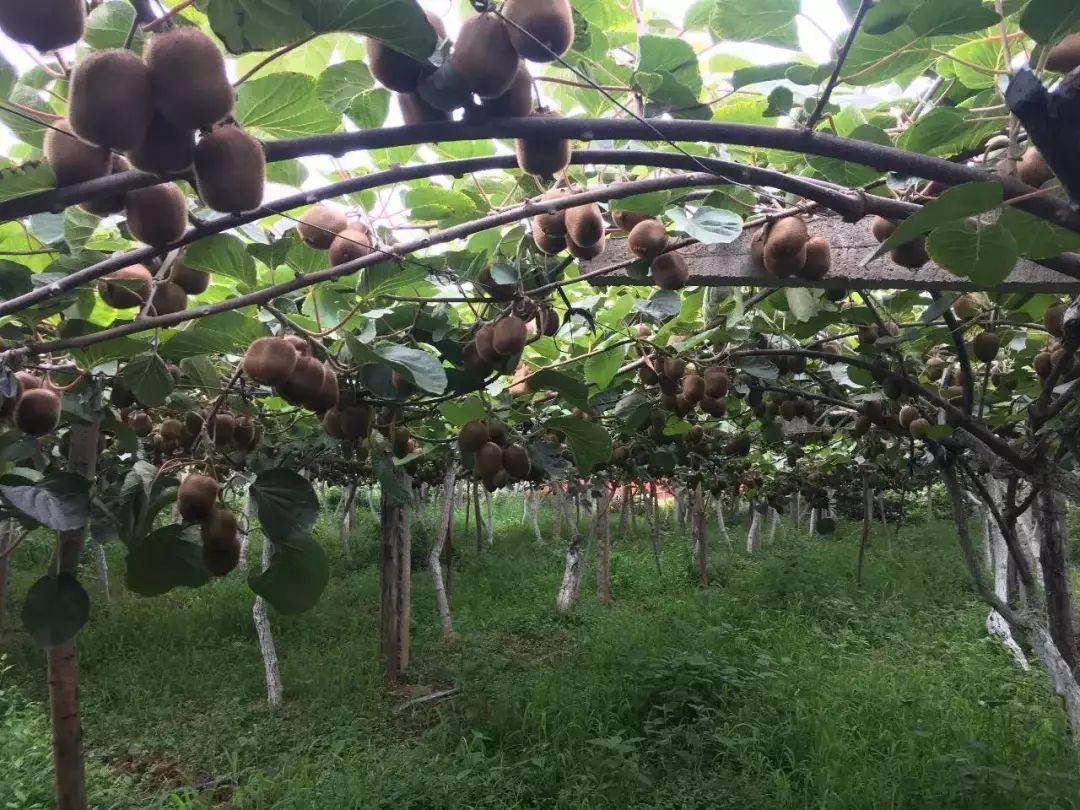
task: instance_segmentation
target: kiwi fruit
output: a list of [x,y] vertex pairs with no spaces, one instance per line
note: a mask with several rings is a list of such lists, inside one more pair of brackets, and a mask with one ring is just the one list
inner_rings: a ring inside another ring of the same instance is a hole
[[[81,203],[80,207],[87,212],[96,216],[103,217],[123,212],[126,201],[126,192],[121,192],[107,196],[99,196],[93,199]],[[112,155],[109,174],[119,174],[129,170],[130,166],[126,159],[117,155]]]
[[1047,351],[1041,351],[1033,358],[1033,367],[1037,375],[1041,379],[1046,379],[1051,374],[1053,363],[1051,354]]
[[919,269],[930,261],[926,248],[926,241],[924,237],[920,237],[894,248],[890,253],[890,258],[896,264],[911,269]]
[[317,413],[322,413],[338,405],[340,395],[339,388],[339,382],[336,372],[328,365],[323,364],[323,377],[321,385],[316,394],[307,401],[308,408]]
[[494,349],[494,333],[495,329],[493,324],[484,324],[474,333],[473,340],[477,352],[482,359],[491,363],[497,363],[501,355]]
[[204,203],[213,210],[224,213],[236,213],[257,209],[262,203],[265,187],[265,155],[262,144],[237,125],[217,125],[210,133],[202,137],[195,149],[194,167],[197,190]]
[[1019,162],[1018,167],[1018,173],[1021,181],[1030,186],[1039,188],[1052,179],[1053,174],[1049,166],[1038,150],[1034,147],[1029,147]]
[[520,353],[524,348],[528,338],[527,325],[525,321],[514,315],[509,315],[501,319],[495,324],[492,337],[492,345],[495,352],[502,357],[509,357]]
[[37,388],[23,391],[14,408],[13,419],[14,425],[29,436],[42,436],[54,430],[59,423],[61,411],[61,401],[59,396],[51,390],[44,388]]
[[428,103],[417,93],[399,93],[397,97],[398,105],[405,125],[411,125],[450,120],[450,113]]
[[[422,80],[427,74],[434,71],[434,67],[428,62],[420,61],[411,56],[396,50],[373,38],[369,38],[366,42],[369,69],[373,77],[383,86],[398,93],[414,93]],[[439,40],[446,39],[446,31],[442,20],[429,11],[424,12]]]
[[203,429],[204,421],[202,415],[195,411],[189,411],[185,413],[183,420],[185,429],[193,436],[199,435]]
[[786,400],[781,403],[779,408],[781,417],[786,421],[790,421],[797,417],[797,403],[793,400]]
[[880,243],[885,242],[897,229],[897,224],[881,216],[875,216],[872,221],[871,226],[871,232],[875,239]]
[[651,262],[650,271],[653,282],[659,289],[670,290],[678,290],[685,286],[689,278],[689,268],[683,256],[676,252],[668,252],[657,257]]
[[[204,542],[202,550],[203,565],[212,576],[219,577],[225,577],[239,566],[241,552],[241,545],[234,532],[231,542],[227,542],[211,545],[206,542],[206,531],[204,526]],[[215,535],[225,538],[229,536],[226,528],[215,531]]]
[[642,259],[651,260],[663,253],[668,243],[668,235],[662,223],[655,219],[649,219],[640,223],[633,228],[628,237],[628,248],[635,255]]
[[236,421],[233,437],[233,442],[239,447],[243,449],[247,449],[251,447],[254,441],[256,434],[255,427],[249,418],[245,417],[239,417]]
[[502,448],[496,443],[489,441],[482,445],[475,453],[475,471],[478,476],[485,478],[493,476],[502,469]]
[[1000,341],[998,336],[995,332],[985,331],[976,336],[972,342],[971,349],[976,358],[982,362],[987,363],[993,362],[997,357],[1000,347]]
[[159,112],[153,116],[142,142],[126,153],[127,158],[134,167],[140,170],[161,175],[169,175],[185,173],[189,170],[195,160],[195,143],[194,130],[177,127]]
[[180,485],[177,494],[177,508],[181,517],[185,522],[194,523],[201,523],[209,519],[213,514],[219,490],[219,482],[212,477],[198,474],[188,474]]
[[765,265],[764,260],[766,236],[766,228],[758,228],[754,233],[751,239],[750,250],[750,257],[752,265],[759,268],[764,269]]
[[410,451],[410,443],[411,435],[408,427],[399,426],[393,430],[391,440],[392,452],[396,458],[402,458],[408,455]]
[[[544,137],[531,137],[526,139],[517,139],[515,146],[518,166],[524,172],[547,182],[561,173],[569,166],[571,157],[571,145],[570,140]],[[559,117],[557,113],[546,110],[535,110],[530,117]]]
[[125,384],[122,380],[114,379],[111,388],[110,402],[113,407],[124,409],[129,408],[136,404],[136,398],[130,387]]
[[286,339],[279,337],[261,337],[252,343],[245,354],[243,362],[244,371],[253,381],[267,385],[280,385],[290,379],[300,357],[295,349]]
[[828,273],[831,267],[831,247],[828,240],[820,236],[810,237],[806,244],[806,259],[802,268],[796,271],[801,278],[812,281],[821,279]]
[[164,440],[169,441],[179,442],[185,428],[184,423],[177,419],[170,417],[163,420],[159,428],[159,433]]
[[1073,33],[1066,36],[1050,50],[1045,64],[1048,70],[1063,74],[1068,73],[1080,66],[1080,33]]
[[1045,311],[1043,317],[1043,322],[1044,326],[1051,335],[1059,338],[1063,336],[1064,326],[1064,319],[1067,307],[1063,302],[1049,306]]
[[187,308],[187,295],[180,286],[170,281],[159,281],[156,286],[151,299],[151,306],[157,316],[167,315],[183,311]]
[[325,433],[331,437],[340,440],[346,438],[341,426],[341,413],[339,409],[335,408],[330,408],[323,416],[321,420],[321,425]]
[[700,403],[705,394],[706,387],[704,378],[697,374],[689,374],[683,378],[681,388],[681,395],[690,405],[695,406]]
[[144,265],[131,265],[107,276],[97,284],[98,293],[104,302],[115,309],[127,309],[141,306],[149,299],[152,289],[152,275]]
[[492,373],[495,369],[492,363],[479,355],[475,343],[469,342],[464,348],[462,354],[462,366],[469,373],[479,377],[486,377]]
[[153,247],[163,247],[182,238],[187,228],[188,214],[186,199],[182,190],[176,184],[169,183],[135,190],[128,192],[125,201],[125,209],[128,230],[135,239]]
[[606,236],[602,235],[600,240],[593,244],[588,246],[583,246],[577,245],[568,235],[566,239],[567,247],[570,253],[579,260],[591,260],[596,258],[603,254],[606,246]]
[[337,266],[366,257],[372,253],[375,243],[374,237],[366,226],[355,224],[347,227],[338,233],[331,244],[329,251],[329,257],[332,266]]
[[751,440],[749,434],[745,433],[740,433],[731,438],[726,445],[725,450],[728,455],[743,457],[749,455],[751,448]]
[[805,372],[807,367],[807,358],[800,356],[792,356],[787,358],[789,372],[793,374],[800,374]]
[[531,230],[534,243],[539,251],[547,255],[554,255],[561,252],[567,248],[567,241],[565,237],[552,235],[543,230],[539,223],[538,218],[534,217],[531,222]]
[[127,420],[127,424],[137,436],[142,437],[149,436],[153,428],[153,423],[151,417],[146,412],[141,411],[130,414]]
[[565,210],[565,223],[568,242],[583,247],[592,247],[603,238],[606,230],[600,206],[594,203]]
[[687,367],[686,361],[681,358],[675,357],[670,357],[665,359],[663,366],[663,373],[666,378],[673,380],[678,380],[685,374]]
[[478,452],[484,445],[490,441],[490,434],[487,426],[482,420],[472,420],[463,425],[458,436],[458,445],[461,450],[465,452]]
[[307,339],[299,335],[288,334],[281,337],[292,346],[299,356],[311,356],[312,352],[311,347]]
[[972,296],[966,295],[961,295],[955,299],[951,307],[953,315],[961,321],[965,321],[977,315],[979,311],[979,306],[976,300]]
[[[539,213],[533,217],[533,222],[545,233],[552,236],[565,236],[567,232],[566,227],[567,209]],[[555,200],[566,197],[572,193],[568,188],[555,188],[544,193],[538,198],[538,202]]]
[[491,118],[508,118],[527,117],[532,112],[534,99],[532,76],[524,63],[519,63],[513,81],[507,90],[499,96],[492,98],[481,99],[480,105],[482,110]]
[[293,405],[301,405],[318,396],[324,382],[323,364],[309,355],[299,356],[289,379],[277,386],[278,393],[288,402]]
[[504,422],[497,418],[490,418],[486,423],[488,428],[490,440],[501,447],[506,445],[509,440],[509,430]]
[[298,234],[303,242],[310,247],[320,250],[329,250],[336,236],[348,227],[348,222],[344,214],[336,209],[321,205],[312,208],[303,214],[300,218],[296,228]]
[[558,333],[560,326],[559,315],[552,309],[546,308],[539,311],[537,316],[539,332],[546,337],[552,337]]
[[345,438],[353,440],[358,440],[366,438],[371,430],[372,412],[369,406],[362,404],[350,405],[340,408],[340,418],[341,430]]
[[905,405],[900,410],[898,416],[898,420],[902,428],[908,429],[913,421],[921,416],[919,411],[914,405]]
[[217,549],[230,547],[237,539],[238,524],[234,513],[229,510],[220,508],[212,508],[211,512],[199,522],[203,524],[201,535],[204,546]]
[[521,57],[531,61],[546,63],[555,61],[569,50],[574,40],[574,24],[569,0],[507,0],[503,8],[503,14],[508,22],[506,27],[511,42]]
[[111,173],[112,157],[108,149],[90,144],[76,136],[67,120],[59,119],[44,133],[43,150],[45,159],[55,174],[57,186],[64,186],[84,182],[106,176]]
[[729,384],[727,373],[724,369],[717,367],[711,367],[706,369],[703,376],[704,382],[704,393],[709,396],[716,399],[723,399],[727,395]]
[[85,34],[86,8],[83,0],[3,0],[0,4],[0,30],[13,41],[33,46],[41,52],[54,50],[76,44]]
[[482,481],[487,492],[494,492],[507,485],[509,481],[509,477],[505,470],[500,469],[491,476],[482,477]]
[[629,233],[635,227],[642,222],[654,218],[650,215],[623,210],[613,210],[610,211],[613,222],[617,228]]
[[[133,149],[144,140],[154,112],[154,105],[149,71],[143,61],[132,51],[121,49],[108,49],[93,52],[77,65],[70,81],[68,118],[72,129],[81,139],[95,145],[121,151]],[[179,78],[186,82],[190,77],[185,75]]]
[[766,270],[773,275],[780,277],[786,277],[800,272],[807,261],[806,246],[809,238],[805,222],[797,216],[791,216],[780,220],[773,225],[767,236],[764,249],[763,264]]
[[913,439],[925,439],[929,436],[931,425],[927,419],[920,417],[912,420],[908,426],[908,430]]
[[502,449],[502,466],[511,478],[522,480],[527,479],[531,472],[531,461],[526,449],[518,445],[510,445]]
[[504,94],[514,82],[520,62],[519,56],[511,41],[503,21],[493,13],[488,12],[475,15],[465,20],[461,27],[449,60],[450,69],[465,88],[483,98],[495,98]]
[[232,414],[224,413],[219,413],[215,415],[212,427],[209,432],[216,445],[222,447],[230,443],[234,438],[236,423],[236,419]]
[[189,295],[198,295],[204,293],[209,287],[211,280],[211,273],[190,267],[178,260],[172,267],[169,280],[180,287]]
[[155,103],[165,118],[178,128],[188,130],[206,129],[230,115],[233,109],[234,93],[227,74],[224,57],[214,42],[196,27],[179,26],[154,35],[146,47],[145,58],[153,90]]

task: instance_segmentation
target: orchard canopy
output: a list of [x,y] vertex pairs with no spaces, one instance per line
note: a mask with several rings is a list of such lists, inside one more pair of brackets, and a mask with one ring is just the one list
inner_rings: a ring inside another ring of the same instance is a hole
[[[795,497],[822,513],[817,530],[829,532],[834,492],[847,483],[906,492],[929,478],[945,480],[952,498],[961,552],[981,593],[1012,632],[1029,640],[1080,723],[1077,649],[1060,514],[1066,499],[1080,497],[1075,395],[1080,311],[1068,304],[1080,287],[1080,7],[1072,0],[379,0],[1,0],[0,351],[2,518],[58,531],[56,563],[33,588],[22,611],[27,629],[46,647],[68,644],[87,618],[90,598],[74,574],[85,537],[126,546],[126,586],[149,597],[232,573],[241,556],[234,497],[248,490],[275,554],[267,570],[249,575],[251,589],[283,613],[312,609],[328,580],[328,558],[310,534],[320,508],[316,486],[376,482],[383,497],[384,547],[416,490],[462,476],[483,486],[591,494],[605,508],[616,488],[657,485],[780,508]],[[972,546],[968,500],[986,507],[1019,581],[1019,596],[1002,593]]]

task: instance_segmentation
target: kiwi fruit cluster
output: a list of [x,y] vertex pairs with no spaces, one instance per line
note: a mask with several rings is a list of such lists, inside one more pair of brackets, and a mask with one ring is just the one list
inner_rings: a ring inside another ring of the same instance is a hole
[[[919,269],[928,263],[930,259],[926,249],[926,237],[919,237],[898,246],[890,251],[890,257],[895,264],[911,269]],[[875,239],[880,243],[885,242],[896,231],[897,223],[877,215],[871,221],[871,231]]]
[[240,557],[240,546],[236,515],[229,510],[218,506],[219,484],[213,477],[192,473],[185,477],[177,492],[177,510],[184,523],[200,524],[204,565],[213,576],[224,577],[238,566]]
[[56,429],[60,421],[62,406],[60,397],[47,382],[29,372],[21,371],[15,374],[16,391],[14,396],[1,399],[0,404],[0,418],[9,418],[14,425],[25,434],[35,437],[45,436]]
[[1080,66],[1080,33],[1073,33],[1067,35],[1051,49],[1047,56],[1046,68],[1051,71],[1064,74],[1071,72]]
[[[387,89],[400,93],[416,93],[422,80],[436,69],[430,62],[420,61],[389,46],[375,39],[369,38],[367,42],[367,56],[369,69],[373,77]],[[445,27],[441,19],[428,10],[424,13],[440,41],[446,38]]]
[[529,333],[527,321],[515,314],[508,314],[494,322],[481,324],[473,333],[472,340],[467,343],[463,351],[463,362],[466,370],[478,376],[486,376],[503,367],[506,359],[520,355],[528,341]]
[[487,489],[492,492],[514,481],[530,480],[533,472],[531,460],[526,448],[520,444],[513,443],[507,426],[498,419],[468,421],[459,431],[458,446],[462,454],[472,455],[474,475],[484,483]]
[[333,438],[349,441],[362,441],[368,437],[373,423],[373,412],[369,405],[363,402],[351,404],[340,404],[328,410],[322,417],[321,424],[325,433]]
[[178,258],[173,264],[167,278],[160,278],[155,282],[153,273],[144,265],[138,264],[129,266],[106,276],[98,282],[97,291],[102,300],[111,307],[122,310],[143,307],[149,299],[148,313],[152,315],[166,315],[183,311],[187,308],[188,296],[201,294],[208,288],[211,278],[209,273],[185,266]]
[[333,369],[313,356],[310,344],[300,337],[291,335],[283,337],[267,337],[258,339],[250,345],[243,361],[245,373],[253,380],[272,387],[278,395],[290,404],[305,407],[321,417],[340,403],[339,379]]
[[772,275],[781,278],[796,276],[812,281],[822,279],[831,269],[831,245],[824,237],[811,235],[804,220],[797,216],[790,216],[779,220],[766,229],[760,229],[753,235],[751,243],[751,258],[755,266],[763,268]]
[[377,241],[371,229],[366,223],[358,222],[350,223],[342,212],[328,206],[319,205],[305,212],[299,220],[296,229],[302,241],[307,245],[315,249],[328,251],[331,266],[336,266],[368,256],[376,250]]

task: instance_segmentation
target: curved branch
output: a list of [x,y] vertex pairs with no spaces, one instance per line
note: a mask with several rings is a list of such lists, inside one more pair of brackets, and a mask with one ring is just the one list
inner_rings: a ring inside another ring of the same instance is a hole
[[[340,156],[358,150],[454,141],[538,137],[589,141],[606,139],[653,141],[659,139],[737,145],[786,150],[865,165],[883,172],[895,171],[950,185],[991,179],[1002,184],[1007,199],[1031,194],[1035,190],[1016,179],[993,176],[985,171],[933,157],[912,153],[893,147],[806,130],[710,121],[674,120],[583,119],[534,117],[473,122],[443,122],[327,134],[264,143],[268,162],[319,155]],[[56,189],[0,203],[0,221],[59,208],[94,197],[76,198],[86,191],[71,194],[74,187]],[[1040,195],[1015,202],[1016,207],[1080,233],[1080,212],[1073,211],[1067,202]],[[94,196],[104,196],[162,182],[162,178],[142,173],[124,173],[96,181]]]

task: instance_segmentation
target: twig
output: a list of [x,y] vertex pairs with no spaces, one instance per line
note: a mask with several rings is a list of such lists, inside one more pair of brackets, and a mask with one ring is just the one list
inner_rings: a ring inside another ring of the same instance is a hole
[[837,56],[837,60],[833,71],[822,95],[807,121],[805,127],[806,131],[813,131],[819,122],[829,102],[832,93],[840,81],[840,75],[866,14],[874,5],[873,0],[861,0],[860,6],[857,11],[850,30]]
[[418,705],[448,697],[453,696],[461,692],[461,687],[453,687],[409,700],[401,704],[394,709],[394,714],[400,714],[409,708]]

